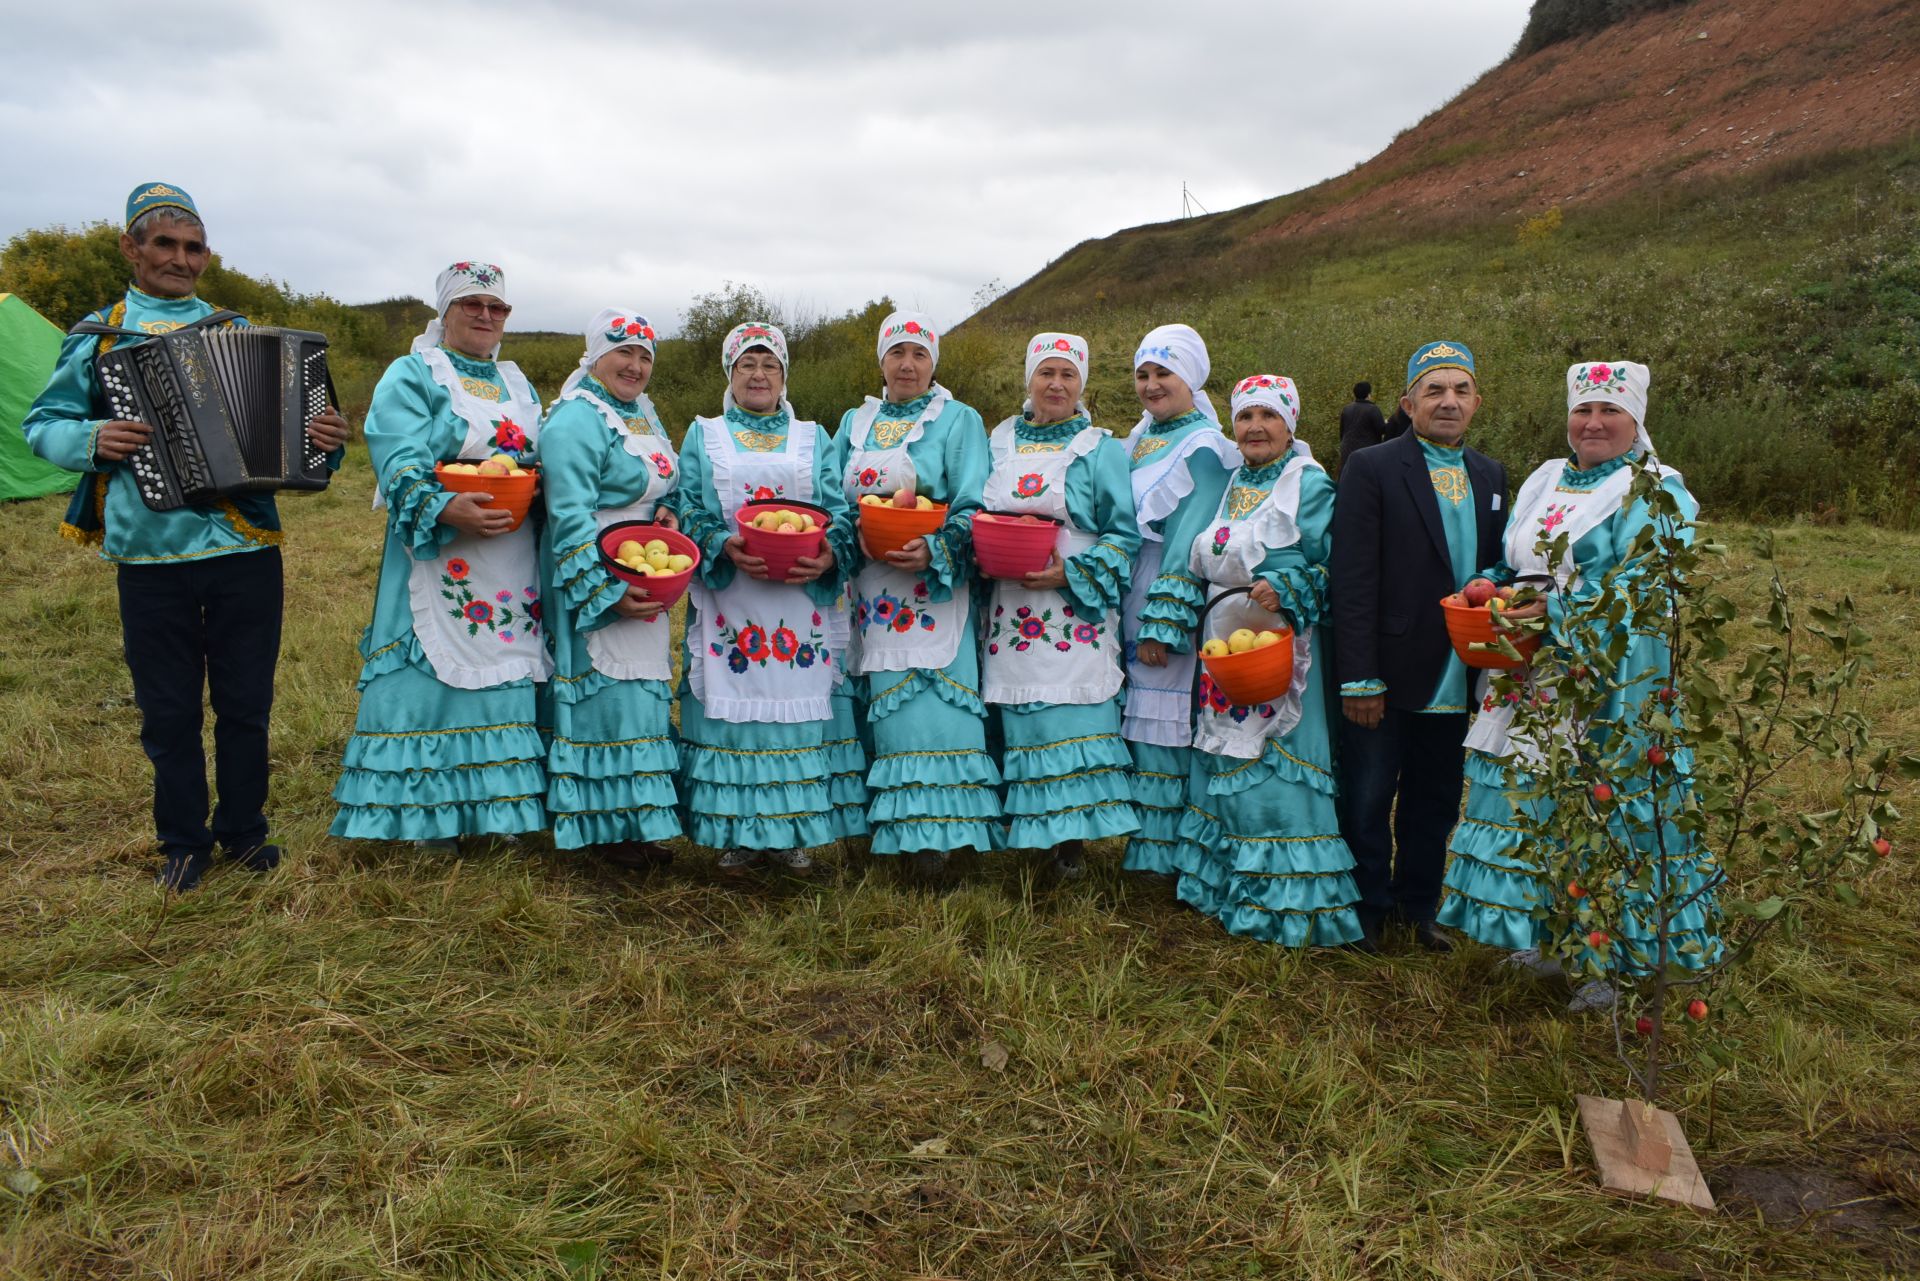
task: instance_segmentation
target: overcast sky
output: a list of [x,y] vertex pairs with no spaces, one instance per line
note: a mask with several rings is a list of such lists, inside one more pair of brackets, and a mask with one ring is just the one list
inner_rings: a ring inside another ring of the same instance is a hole
[[1106,3],[672,4],[513,0],[263,3],[0,0],[6,67],[0,82],[0,239],[30,227],[117,219],[135,182],[174,181],[192,192],[228,265],[350,302],[431,293],[434,274],[455,257],[502,263],[518,328],[579,329],[603,305],[633,306],[674,329],[689,300],[730,280],[756,285],[790,309],[834,314],[884,294],[954,324],[990,280],[1011,287],[1081,240],[1181,215],[1182,182],[1214,212],[1303,187],[1360,163],[1508,54],[1526,20],[1528,0]]

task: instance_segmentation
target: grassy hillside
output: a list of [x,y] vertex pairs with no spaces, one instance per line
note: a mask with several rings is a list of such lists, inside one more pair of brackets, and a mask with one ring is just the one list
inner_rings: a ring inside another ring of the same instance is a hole
[[1307,437],[1325,458],[1353,382],[1366,378],[1391,397],[1412,348],[1432,337],[1460,338],[1477,352],[1486,399],[1474,441],[1518,470],[1564,448],[1564,367],[1575,359],[1641,359],[1654,370],[1649,426],[1664,457],[1681,467],[1711,513],[1756,518],[1802,513],[1915,526],[1920,510],[1910,499],[1920,484],[1920,146],[1909,145],[1788,162],[1758,174],[1576,207],[1533,220],[1447,227],[1375,221],[1355,228],[1281,240],[1241,234],[1261,221],[1260,206],[1210,219],[1143,227],[1079,247],[966,323],[942,372],[951,387],[997,409],[1015,401],[1021,339],[1040,328],[1084,332],[1093,343],[1092,395],[1099,417],[1116,428],[1136,416],[1128,367],[1139,336],[1158,322],[1191,322],[1209,339],[1218,390],[1249,371],[1287,372],[1304,386]]
[[[382,531],[361,447],[328,493],[286,500],[289,601],[273,728],[273,819],[288,862],[265,880],[218,869],[201,893],[169,903],[151,886],[146,782],[108,567],[54,535],[57,499],[0,508],[0,615],[14,620],[0,679],[0,805],[7,816],[0,885],[0,1276],[66,1281],[109,1277],[391,1279],[1064,1278],[1206,1281],[1254,1278],[1830,1278],[1914,1275],[1919,1225],[1920,884],[1904,830],[1895,857],[1861,878],[1862,912],[1820,911],[1807,938],[1771,941],[1755,968],[1737,1070],[1682,1069],[1673,1099],[1725,1211],[1714,1217],[1616,1200],[1598,1190],[1570,1096],[1624,1086],[1604,1021],[1564,1016],[1565,988],[1506,973],[1490,952],[1302,955],[1226,936],[1152,880],[1121,876],[1109,843],[1084,884],[1050,891],[1018,855],[989,858],[950,896],[917,893],[857,850],[826,853],[815,881],[725,881],[701,854],[654,880],[623,879],[534,841],[447,858],[326,838],[331,790],[354,715],[355,640],[368,614]],[[1885,531],[1791,526],[1779,541],[1792,582],[1820,600],[1851,592],[1885,649],[1865,697],[1891,741],[1920,740],[1919,538]],[[1807,1221],[1785,1197],[1810,1191],[1848,1208]],[[1764,605],[1761,580],[1741,561],[1731,588],[1748,609]],[[1823,807],[1820,776],[1798,770],[1797,804]]]

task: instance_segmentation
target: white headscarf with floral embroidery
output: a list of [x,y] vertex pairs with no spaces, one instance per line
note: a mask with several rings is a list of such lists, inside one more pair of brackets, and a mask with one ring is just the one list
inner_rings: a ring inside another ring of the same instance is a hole
[[723,409],[733,409],[736,403],[731,392],[730,379],[732,368],[742,354],[751,348],[760,347],[770,351],[780,362],[783,372],[783,384],[780,407],[792,421],[798,418],[785,393],[784,380],[791,368],[785,334],[776,326],[762,321],[748,321],[740,324],[730,331],[723,343],[722,356],[723,368],[729,379],[729,386],[723,394]]
[[[436,311],[434,317],[410,345],[410,351],[416,353],[439,346],[445,336],[444,317],[454,301],[470,296],[485,295],[507,302],[502,269],[498,265],[472,260],[464,260],[452,264],[440,273],[436,280]],[[497,357],[500,345],[496,343],[489,356]]]
[[[1046,332],[1034,336],[1027,345],[1024,381],[1030,383],[1035,371],[1041,363],[1050,358],[1064,358],[1076,367],[1081,377],[1083,395],[1076,405],[1078,412],[1085,413],[1084,390],[1089,367],[1087,341],[1081,336],[1060,332]],[[1023,401],[1023,412],[1032,412],[1032,401],[1027,399]]]
[[[1133,367],[1136,372],[1146,363],[1158,364],[1176,374],[1192,390],[1195,407],[1217,426],[1219,422],[1217,411],[1202,388],[1210,372],[1210,359],[1204,340],[1191,326],[1177,323],[1156,327],[1143,338],[1135,355]],[[1151,414],[1143,414],[1138,426],[1143,429],[1150,428],[1154,421]]]
[[[608,308],[598,313],[585,331],[586,347],[576,369],[569,374],[560,392],[563,397],[591,375],[591,367],[609,352],[624,346],[641,346],[651,355],[656,354],[656,332],[648,319],[631,309]],[[641,400],[650,408],[650,403],[642,392]]]
[[1567,393],[1569,414],[1582,403],[1601,402],[1618,404],[1633,417],[1636,427],[1635,444],[1651,458],[1657,455],[1645,425],[1645,421],[1651,373],[1646,365],[1625,361],[1599,361],[1572,364],[1567,371]]
[[1240,381],[1232,390],[1230,400],[1231,413],[1235,421],[1242,409],[1255,405],[1264,406],[1279,414],[1286,423],[1292,438],[1291,451],[1312,458],[1311,448],[1297,434],[1301,398],[1295,382],[1286,376],[1256,373]]
[[927,315],[919,312],[897,311],[888,316],[881,324],[877,341],[877,359],[883,359],[891,348],[902,343],[913,343],[927,349],[936,368],[939,356],[939,337]]

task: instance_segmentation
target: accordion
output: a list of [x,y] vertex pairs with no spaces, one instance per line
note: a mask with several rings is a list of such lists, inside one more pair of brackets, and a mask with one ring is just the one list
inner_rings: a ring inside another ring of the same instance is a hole
[[308,440],[306,426],[337,401],[326,362],[327,339],[319,333],[266,327],[212,329],[199,324],[113,348],[96,357],[95,372],[113,417],[149,424],[154,435],[128,459],[141,498],[150,509],[164,511],[239,495],[282,490],[323,490],[331,479],[325,453]]

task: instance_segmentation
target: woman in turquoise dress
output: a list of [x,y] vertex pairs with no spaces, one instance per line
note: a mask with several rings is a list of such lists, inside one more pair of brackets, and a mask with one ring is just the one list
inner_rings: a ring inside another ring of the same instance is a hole
[[981,416],[935,381],[939,338],[928,316],[898,311],[882,321],[876,349],[886,390],[844,414],[834,444],[834,463],[858,524],[862,497],[890,500],[904,491],[948,507],[940,528],[876,559],[864,541],[851,595],[852,634],[847,665],[861,686],[873,754],[869,776],[871,853],[882,855],[912,854],[921,875],[935,874],[955,849],[992,850],[998,846],[1000,773],[987,751],[972,598],[971,522],[989,471],[987,442]]
[[1216,412],[1203,389],[1211,364],[1201,335],[1183,323],[1157,327],[1143,338],[1135,356],[1135,385],[1144,413],[1124,443],[1129,456],[1137,525],[1142,539],[1123,616],[1128,660],[1123,730],[1134,761],[1134,795],[1142,830],[1129,841],[1122,865],[1128,870],[1173,875],[1180,822],[1185,810],[1192,728],[1191,711],[1194,657],[1191,652],[1170,651],[1162,642],[1139,637],[1151,587],[1161,571],[1166,526],[1191,504],[1212,508],[1229,472],[1240,463],[1235,444],[1221,431]]
[[[1343,945],[1362,939],[1353,858],[1338,830],[1328,709],[1328,666],[1320,623],[1325,615],[1335,487],[1295,434],[1300,398],[1290,378],[1256,374],[1236,384],[1231,399],[1235,437],[1244,460],[1227,481],[1196,489],[1193,499],[1167,524],[1167,560],[1149,594],[1140,634],[1177,651],[1191,652],[1207,605],[1201,642],[1245,628],[1256,632],[1291,628],[1294,676],[1284,695],[1253,706],[1233,705],[1206,674],[1201,675],[1186,810],[1179,830],[1177,895],[1234,933],[1293,947]],[[1246,596],[1226,596],[1235,588],[1251,588]]]
[[[835,708],[834,687],[847,629],[841,591],[844,567],[855,563],[853,525],[827,433],[815,423],[797,419],[784,394],[788,361],[785,336],[773,325],[748,321],[729,332],[721,356],[729,382],[721,416],[697,419],[684,437],[677,507],[683,530],[702,550],[703,561],[689,594],[686,670],[681,683],[682,795],[688,834],[694,842],[719,850],[723,870],[745,870],[767,858],[796,873],[812,868],[810,849],[865,831],[864,769],[847,703]],[[769,581],[765,560],[749,552],[735,525],[735,514],[747,502],[775,500],[812,504],[826,512],[826,539],[818,555],[802,558],[785,582]]]
[[585,848],[616,865],[643,868],[670,862],[671,854],[660,842],[681,835],[676,784],[678,759],[671,720],[671,627],[663,605],[604,568],[599,545],[601,530],[621,521],[650,521],[671,529],[679,527],[669,504],[678,479],[677,456],[645,391],[653,369],[656,335],[649,321],[631,308],[599,312],[586,331],[586,352],[546,416],[539,443],[548,518],[541,551],[555,661],[547,801],[557,848]]
[[1139,545],[1126,450],[1103,429],[1093,426],[1081,398],[1087,370],[1087,343],[1076,335],[1044,332],[1027,343],[1027,397],[1022,413],[999,423],[989,438],[990,467],[981,501],[988,511],[1035,514],[1063,522],[1046,568],[1015,579],[993,579],[986,603],[983,699],[998,708],[1008,847],[1050,850],[1056,874],[1066,880],[1084,875],[1084,841],[1129,835],[1140,828],[1131,790],[1131,758],[1120,734],[1120,694],[1124,676],[1121,612]]
[[364,431],[388,528],[371,624],[363,635],[359,709],[334,796],[340,807],[330,830],[338,837],[411,840],[450,850],[459,836],[514,835],[544,828],[545,751],[537,725],[538,685],[552,674],[542,620],[534,519],[509,532],[511,517],[482,494],[450,492],[436,480],[435,464],[505,455],[524,461],[533,458],[542,408],[519,368],[496,357],[509,308],[498,266],[462,260],[439,274],[436,317],[376,385]]
[[[1644,424],[1649,377],[1646,367],[1628,361],[1576,363],[1567,371],[1570,457],[1550,460],[1527,478],[1514,504],[1505,537],[1505,560],[1483,575],[1502,584],[1521,574],[1553,574],[1558,584],[1541,603],[1509,612],[1515,620],[1546,613],[1550,644],[1571,602],[1590,601],[1610,571],[1622,566],[1632,573],[1634,540],[1658,518],[1630,493],[1634,460],[1645,458],[1682,513],[1686,538],[1699,509],[1678,472],[1659,464]],[[1480,705],[1466,742],[1469,791],[1465,816],[1452,835],[1439,921],[1492,946],[1512,951],[1514,964],[1544,974],[1561,970],[1559,959],[1541,956],[1545,939],[1532,913],[1555,889],[1545,884],[1539,863],[1524,857],[1515,813],[1520,806],[1541,817],[1551,800],[1516,796],[1527,780],[1527,762],[1543,757],[1513,726],[1513,707],[1494,698],[1483,679]],[[1616,669],[1599,675],[1608,696],[1586,732],[1590,742],[1611,754],[1618,734],[1635,735],[1641,707],[1667,684],[1671,665],[1669,644],[1659,631],[1632,630]],[[1645,848],[1653,843],[1652,809],[1657,786],[1667,815],[1684,809],[1690,761],[1678,752],[1667,768],[1617,780],[1618,812],[1637,816],[1631,839]],[[1691,969],[1711,964],[1720,955],[1713,894],[1701,891],[1669,925],[1671,959]],[[1669,873],[1680,886],[1700,891],[1718,873],[1712,855],[1668,822],[1661,834]],[[1645,898],[1631,892],[1611,958],[1617,968],[1655,950],[1652,924],[1633,908]],[[1593,979],[1575,992],[1574,1011],[1607,1008],[1615,998],[1611,983]],[[1550,563],[1545,547],[1563,535],[1570,541],[1572,565]],[[1573,959],[1592,959],[1583,943]]]

